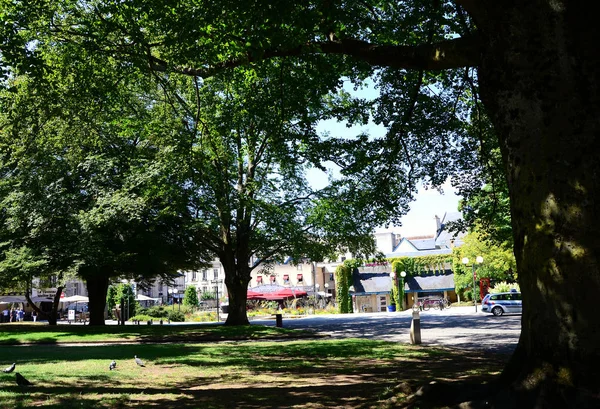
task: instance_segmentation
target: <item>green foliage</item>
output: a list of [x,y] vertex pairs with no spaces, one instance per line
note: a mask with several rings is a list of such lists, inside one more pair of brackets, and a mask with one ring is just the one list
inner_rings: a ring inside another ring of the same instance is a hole
[[452,256],[448,255],[428,255],[426,256],[389,258],[388,260],[392,265],[393,270],[397,272],[405,271],[407,276],[428,275],[437,275],[444,274],[446,270],[451,268]]
[[[453,268],[456,291],[464,297],[469,298],[468,290],[473,288],[473,262],[475,266],[477,280],[484,278],[489,278],[493,284],[499,281],[506,281],[513,282],[517,280],[516,263],[513,251],[509,243],[499,245],[485,239],[485,235],[476,230],[464,237],[464,245],[453,250]],[[477,256],[483,256],[483,263],[477,265],[476,260]],[[468,257],[469,261],[467,266],[461,263],[464,257]]]
[[199,303],[197,291],[195,287],[194,286],[190,286],[188,287],[187,287],[184,294],[183,305],[188,306],[194,307],[198,307]]
[[168,314],[167,317],[170,321],[175,322],[184,322],[185,320],[185,314],[183,311],[175,310],[168,310]]
[[112,316],[114,308],[118,305],[116,300],[118,299],[117,292],[117,288],[114,286],[109,286],[108,290],[107,291],[107,297],[106,301],[107,309],[110,315]]
[[518,283],[510,283],[503,281],[504,282],[499,282],[489,289],[490,293],[510,292],[510,291],[514,289],[520,292],[520,287]]
[[[7,112],[6,142],[18,135],[15,151],[28,154],[37,149],[20,149],[45,134],[35,168],[18,169],[20,174],[44,175],[41,186],[51,186],[52,195],[41,207],[42,220],[59,213],[61,224],[31,246],[36,250],[58,238],[54,259],[68,266],[81,259],[88,270],[80,275],[167,275],[182,264],[200,262],[198,244],[223,261],[233,304],[246,301],[236,299],[250,280],[250,256],[269,262],[288,256],[319,261],[345,249],[367,257],[375,251],[371,231],[380,224],[398,221],[406,211],[420,181],[440,186],[470,152],[476,138],[468,122],[472,115],[470,71],[450,70],[431,72],[371,66],[326,50],[340,39],[359,39],[385,45],[429,43],[462,34],[464,21],[449,9],[442,10],[429,4],[403,4],[398,11],[385,4],[360,5],[350,2],[323,9],[322,4],[279,3],[265,8],[226,2],[217,6],[191,2],[176,6],[136,1],[124,3],[62,2],[8,7],[2,15],[2,65],[6,70],[6,86],[18,90],[19,99],[7,91],[2,112]],[[316,127],[326,119],[361,126],[371,121],[387,128],[387,135],[319,134]],[[380,95],[371,100],[355,97],[345,89],[344,81],[356,88],[376,84]],[[328,182],[322,189],[309,186],[307,171],[319,171]],[[441,271],[427,261],[428,271]],[[333,176],[332,162],[341,177]],[[12,31],[14,20],[23,25]],[[32,161],[26,155],[21,165]]]
[[138,308],[137,313],[142,315],[146,315],[153,318],[167,318],[168,316],[168,311],[162,306],[151,306],[153,307],[145,308]]
[[391,292],[392,304],[396,305],[396,310],[400,312],[403,308],[404,292],[404,280],[401,276],[401,272],[406,272],[404,268],[407,263],[403,263],[398,260],[394,260],[392,263],[392,270],[396,275],[395,281],[392,279],[392,290]]
[[112,301],[117,308],[121,308],[121,302],[123,302],[123,306],[127,312],[126,317],[130,317],[135,316],[136,312],[137,305],[137,301],[135,299],[135,294],[132,285],[128,284],[121,283],[121,284],[111,286],[114,288]]
[[336,299],[339,313],[353,313],[352,299],[349,290],[349,289],[353,282],[354,262],[348,260],[348,262],[345,262],[337,267],[335,271],[336,293]]
[[205,301],[206,300],[216,300],[216,294],[213,292],[202,292],[201,296],[201,300]]

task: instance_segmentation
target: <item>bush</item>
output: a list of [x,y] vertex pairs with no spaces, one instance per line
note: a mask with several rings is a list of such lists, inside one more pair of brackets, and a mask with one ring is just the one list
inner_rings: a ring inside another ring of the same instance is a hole
[[146,315],[152,318],[167,318],[168,314],[166,309],[162,306],[155,306],[147,308],[143,308],[139,310],[138,315]]
[[155,320],[155,317],[154,317],[147,315],[141,314],[137,314],[129,319],[129,321],[143,321],[145,322],[151,320]]
[[172,311],[168,311],[168,319],[173,322],[184,322],[185,320],[185,316],[184,312],[176,310],[170,310]]
[[198,313],[193,314],[190,316],[190,320],[194,322],[209,322],[216,321],[216,313],[214,312],[200,312]]
[[513,283],[502,282],[495,284],[495,286],[494,287],[489,289],[489,292],[492,293],[509,292],[513,289],[514,289],[520,292],[520,288],[518,284],[519,283]]
[[186,288],[183,301],[183,305],[188,306],[194,307],[198,307],[199,303],[199,301],[196,288],[194,286],[190,286]]

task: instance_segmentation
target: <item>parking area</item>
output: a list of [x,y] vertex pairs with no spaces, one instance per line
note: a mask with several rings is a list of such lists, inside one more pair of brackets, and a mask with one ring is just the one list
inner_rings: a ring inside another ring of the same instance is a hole
[[[424,311],[420,313],[422,341],[424,345],[436,345],[466,349],[485,350],[510,353],[514,350],[519,339],[521,327],[521,314],[509,314],[499,317],[479,311],[475,312],[474,307],[455,307],[450,309]],[[315,330],[337,338],[356,337],[410,343],[410,325],[412,318],[412,310],[402,312],[380,313],[340,314],[309,316],[302,318],[284,319],[283,326],[287,328]],[[253,322],[269,325],[275,325],[274,320],[258,320]]]

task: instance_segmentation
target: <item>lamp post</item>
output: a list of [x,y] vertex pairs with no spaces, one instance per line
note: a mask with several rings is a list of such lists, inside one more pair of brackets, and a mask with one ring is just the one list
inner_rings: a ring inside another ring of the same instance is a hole
[[223,282],[223,280],[221,279],[215,279],[217,280],[213,280],[212,283],[215,284],[216,300],[216,308],[217,322],[220,322],[220,317],[219,294],[219,284]]
[[406,276],[406,272],[405,271],[401,271],[400,274],[401,279],[400,280],[399,292],[400,300],[400,306],[403,311],[404,301],[404,280]]
[[319,307],[318,306],[319,296],[318,292],[320,287],[319,283],[315,283],[315,308]]
[[[178,289],[176,288],[171,288],[173,289],[169,289],[168,292],[171,296],[172,300],[172,308],[174,311],[174,305],[177,292],[178,294]],[[178,308],[180,308],[179,306]]]
[[[476,290],[476,280],[475,263],[472,263],[472,267],[473,289],[473,297],[475,308],[475,312],[477,312],[477,296],[478,292]],[[482,256],[478,256],[476,257],[476,261],[479,265],[480,264],[484,261]],[[465,266],[469,263],[469,259],[465,256],[462,260],[462,262]]]

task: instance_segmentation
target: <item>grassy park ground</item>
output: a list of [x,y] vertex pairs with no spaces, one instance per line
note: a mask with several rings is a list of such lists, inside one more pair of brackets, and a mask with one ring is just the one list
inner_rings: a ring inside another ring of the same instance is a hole
[[[335,340],[278,328],[255,325],[241,328],[231,328],[220,326],[108,326],[104,327],[21,325],[0,325],[0,370],[16,361],[17,371],[35,385],[22,388],[15,383],[15,374],[0,374],[0,408],[231,408],[378,408],[403,407],[418,388],[434,380],[451,382],[462,380],[480,384],[489,382],[504,364],[505,356],[486,356],[476,353],[361,339]],[[133,358],[135,354],[145,361],[146,367],[137,366]],[[108,367],[113,358],[117,363],[117,369],[111,372]]]

